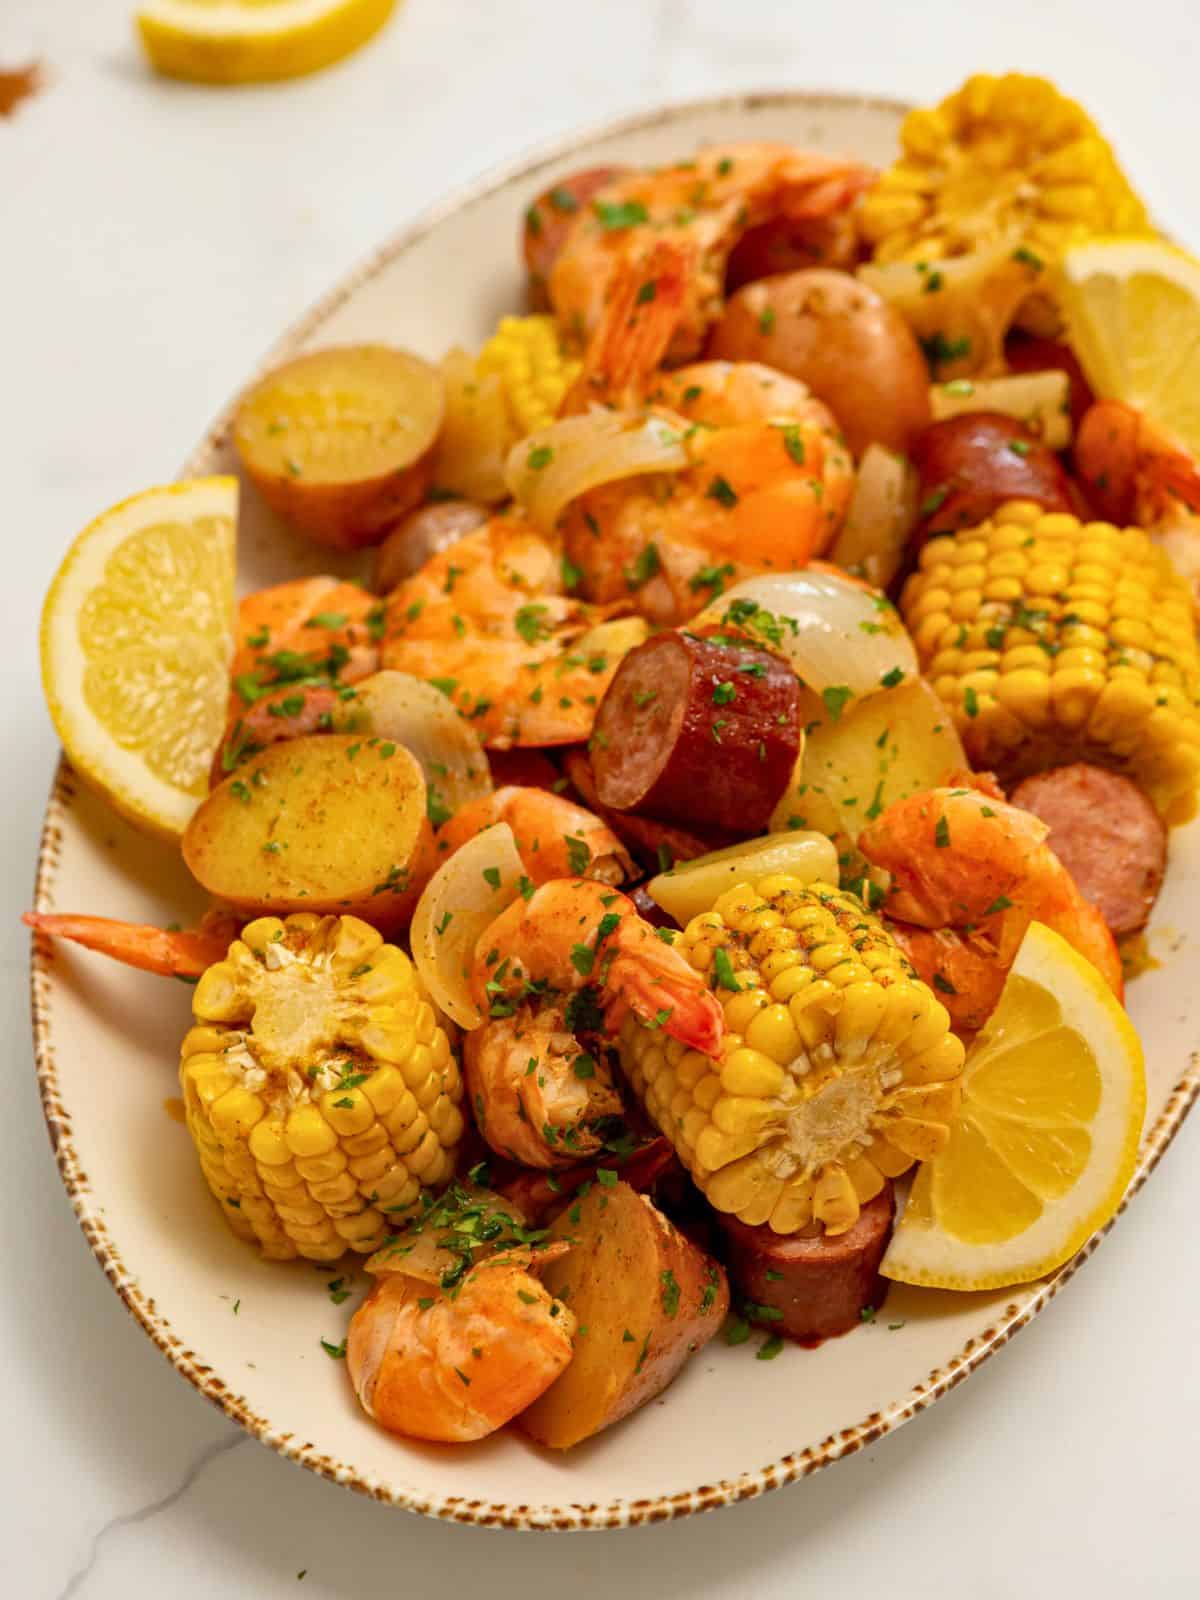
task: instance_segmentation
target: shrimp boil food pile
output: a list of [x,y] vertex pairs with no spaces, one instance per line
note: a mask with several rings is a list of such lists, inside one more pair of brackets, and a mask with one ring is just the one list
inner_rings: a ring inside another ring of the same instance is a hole
[[[1167,868],[1169,830],[1193,816],[1200,774],[1200,467],[1200,337],[1152,306],[1200,319],[1200,266],[1156,237],[1110,146],[1086,114],[1042,79],[981,77],[905,121],[893,167],[761,141],[682,151],[674,165],[562,171],[520,220],[531,307],[512,307],[482,349],[418,355],[381,344],[309,350],[244,395],[232,431],[246,486],[314,546],[313,574],[232,600],[237,481],[206,479],[128,500],[85,530],[54,581],[42,630],[47,697],[73,764],[127,815],[175,842],[211,909],[179,932],[44,906],[26,919],[45,936],[195,984],[178,1070],[198,1174],[236,1238],[273,1261],[362,1266],[371,1282],[334,1353],[366,1416],[407,1438],[468,1444],[512,1423],[541,1446],[566,1450],[645,1406],[719,1333],[768,1360],[870,1321],[893,1281],[967,1291],[1030,1281],[1055,1270],[1113,1215],[1132,1174],[1146,1101],[1141,1047],[1125,1013],[1122,945],[1146,929]],[[360,553],[362,581],[320,573],[319,546]]]

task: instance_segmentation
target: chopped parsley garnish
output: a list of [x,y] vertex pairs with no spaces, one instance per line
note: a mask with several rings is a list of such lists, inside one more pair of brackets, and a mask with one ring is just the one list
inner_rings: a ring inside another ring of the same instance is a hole
[[528,454],[526,460],[527,467],[533,471],[542,471],[554,460],[554,450],[548,446],[539,446],[532,449]]
[[822,690],[822,699],[831,722],[835,723],[839,721],[847,703],[853,698],[853,690],[847,685],[831,685]]
[[741,987],[737,979],[727,950],[721,946],[714,951],[713,964],[713,969],[717,987],[732,992],[740,992]]
[[645,205],[637,201],[614,203],[595,200],[592,209],[602,228],[607,231],[614,231],[628,228],[644,223],[648,220],[648,213]]
[[728,510],[738,505],[739,498],[736,492],[724,476],[718,474],[711,481],[706,491],[706,497],[714,500]]

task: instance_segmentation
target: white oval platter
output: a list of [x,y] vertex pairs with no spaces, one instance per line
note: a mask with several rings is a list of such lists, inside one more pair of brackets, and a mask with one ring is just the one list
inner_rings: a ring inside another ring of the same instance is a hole
[[[64,947],[51,949],[38,940],[32,964],[37,1068],[51,1141],[77,1216],[107,1276],[132,1314],[181,1374],[264,1443],[331,1479],[394,1505],[449,1520],[521,1528],[606,1528],[668,1519],[749,1498],[827,1465],[899,1426],[967,1376],[1045,1306],[1098,1244],[1099,1234],[1050,1280],[1022,1289],[973,1296],[894,1288],[877,1321],[810,1352],[789,1347],[770,1363],[754,1360],[755,1345],[709,1346],[660,1400],[566,1457],[540,1451],[513,1429],[479,1446],[451,1448],[402,1443],[373,1426],[354,1403],[343,1370],[320,1346],[341,1341],[354,1298],[335,1308],[317,1271],[261,1263],[220,1224],[181,1125],[168,1119],[166,1101],[177,1093],[177,1045],[187,1022],[189,991]],[[600,162],[651,163],[684,156],[701,144],[769,137],[888,162],[904,106],[849,96],[784,92],[709,100],[667,108],[581,136],[447,202],[380,248],[281,340],[265,364],[318,344],[381,339],[436,357],[452,342],[477,347],[501,316],[524,303],[514,240],[525,208],[557,175]],[[48,808],[39,862],[37,908],[94,913],[162,924],[187,920],[201,902],[177,857],[128,829],[62,765]],[[1151,1172],[1200,1090],[1195,1021],[1186,997],[1200,984],[1200,897],[1190,891],[1200,854],[1200,823],[1173,835],[1170,868],[1150,944],[1162,963],[1133,984],[1129,1007],[1148,1048],[1149,1108],[1132,1195]],[[239,580],[244,589],[321,568],[321,555],[286,532],[247,488],[240,531]],[[227,410],[187,463],[187,474],[234,471]]]

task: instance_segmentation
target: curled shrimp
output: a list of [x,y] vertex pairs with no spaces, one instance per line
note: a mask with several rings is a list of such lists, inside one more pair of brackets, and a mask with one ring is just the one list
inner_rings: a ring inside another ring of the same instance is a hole
[[[657,369],[681,310],[670,296],[659,292],[640,304],[641,287],[628,274],[617,281],[610,305],[590,347],[577,389],[609,403],[627,404],[639,393],[643,407],[675,431],[688,463],[669,473],[648,473],[600,485],[575,497],[560,521],[566,554],[583,575],[587,596],[603,604],[631,598],[640,613],[658,624],[678,623],[698,611],[723,584],[754,571],[800,568],[825,549],[842,524],[853,491],[854,467],[831,412],[800,382],[755,363],[700,362],[663,376]],[[657,285],[669,280],[669,245],[656,246]]]
[[496,1017],[466,1035],[463,1047],[464,1078],[478,1128],[490,1147],[521,1165],[540,1170],[569,1167],[598,1153],[604,1144],[599,1130],[606,1120],[622,1114],[623,1106],[604,1053],[585,1050],[567,1022],[565,1002],[557,998],[518,1007],[511,1017]]
[[589,879],[554,879],[512,904],[486,928],[477,943],[471,989],[490,1020],[467,1036],[464,1054],[466,1080],[481,1132],[491,1148],[539,1169],[572,1164],[600,1147],[595,1123],[620,1111],[620,1103],[603,1050],[583,1050],[575,1034],[601,1035],[615,1031],[627,1009],[707,1055],[719,1052],[724,1030],[723,1011],[700,976],[638,912],[629,898]]
[[1117,401],[1099,401],[1090,406],[1080,421],[1073,452],[1076,470],[1097,513],[1118,526],[1132,524],[1145,528],[1163,548],[1181,575],[1192,584],[1194,602],[1200,611],[1200,464],[1185,446],[1134,408]]
[[581,742],[589,736],[597,705],[618,663],[621,649],[636,641],[605,620],[610,614],[565,594],[562,548],[516,516],[498,516],[435,556],[388,597],[382,664],[427,680],[443,689],[463,716],[474,723],[483,742],[493,749]]
[[519,1248],[478,1262],[450,1292],[401,1271],[382,1275],[351,1321],[346,1350],[348,1374],[364,1411],[390,1432],[443,1443],[479,1440],[505,1424],[544,1392],[571,1360],[576,1319],[568,1307],[553,1298],[531,1270],[540,1263],[531,1250]]
[[27,926],[54,938],[65,939],[125,964],[157,975],[190,979],[200,977],[209,967],[224,959],[230,944],[238,937],[244,919],[210,911],[196,930],[170,930],[95,916],[50,914],[26,912],[22,919]]
[[638,266],[657,242],[673,243],[687,258],[684,299],[668,352],[671,362],[686,361],[700,352],[705,334],[722,310],[726,267],[730,253],[747,231],[782,217],[800,223],[823,221],[846,211],[873,179],[872,170],[856,161],[800,150],[782,143],[750,142],[708,148],[691,160],[668,166],[620,175],[595,194],[589,207],[581,211],[552,267],[548,288],[552,307],[567,329],[588,337],[602,320],[616,277],[626,265]]
[[544,788],[508,785],[463,806],[439,829],[435,839],[438,850],[449,855],[489,826],[503,821],[509,825],[528,877],[536,884],[576,875],[614,886],[632,875],[632,863],[621,842],[599,816]]
[[[1123,992],[1122,968],[1113,938],[1100,912],[1083,897],[1069,872],[1045,842],[1049,830],[1035,815],[976,788],[944,787],[921,792],[892,804],[859,835],[858,847],[869,862],[888,871],[892,880],[884,908],[891,919],[927,930],[951,929],[975,936],[975,945],[964,946],[961,938],[948,947],[957,961],[976,959],[992,947],[999,970],[1006,975],[1030,921],[1038,920],[1057,932],[1097,968],[1119,998]],[[946,995],[953,982],[938,964],[935,944],[914,939],[910,949],[922,959],[913,963],[941,973],[933,986]]]
[[340,690],[378,670],[382,611],[378,599],[359,586],[326,575],[282,583],[247,595],[239,604],[226,731],[210,774],[214,787],[243,761],[275,741],[329,728]]

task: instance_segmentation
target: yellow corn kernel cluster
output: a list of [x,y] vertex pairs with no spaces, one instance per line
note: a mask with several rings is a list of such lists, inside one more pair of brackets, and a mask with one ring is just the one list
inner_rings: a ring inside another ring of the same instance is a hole
[[565,355],[561,345],[557,320],[548,314],[503,318],[477,359],[476,367],[479,377],[498,376],[510,418],[518,439],[549,425],[557,416],[565,394],[580,373],[582,363]]
[[1119,168],[1113,152],[1087,114],[1045,79],[1017,74],[975,76],[935,108],[912,111],[900,130],[902,154],[863,201],[859,221],[877,260],[938,260],[971,252],[1005,238],[1049,264],[1071,245],[1101,234],[1147,234],[1152,232],[1144,207]]
[[386,1240],[389,1223],[406,1218],[424,1190],[440,1187],[452,1176],[463,1127],[460,1077],[447,1036],[422,992],[410,959],[356,917],[295,916],[254,920],[197,984],[193,1004],[196,1024],[183,1040],[181,1074],[186,1117],[206,1179],[235,1235],[258,1244],[266,1258],[334,1261],[348,1249],[369,1254]]
[[764,1223],[787,1235],[817,1220],[831,1236],[853,1227],[862,1206],[916,1160],[930,1159],[946,1145],[965,1051],[951,1031],[947,1011],[915,974],[880,921],[850,893],[776,874],[726,891],[711,909],[691,920],[676,946],[715,987],[729,1030],[719,1059],[706,1057],[629,1016],[620,1033],[621,1062],[648,1110],[712,1205],[752,1226]]
[[979,526],[929,540],[902,596],[901,608],[925,675],[950,710],[973,768],[994,770],[1006,781],[1077,759],[1124,771],[1145,790],[1171,821],[1191,814],[1200,768],[1200,667],[1189,587],[1145,532],[1048,512],[1028,502],[1010,502]]

